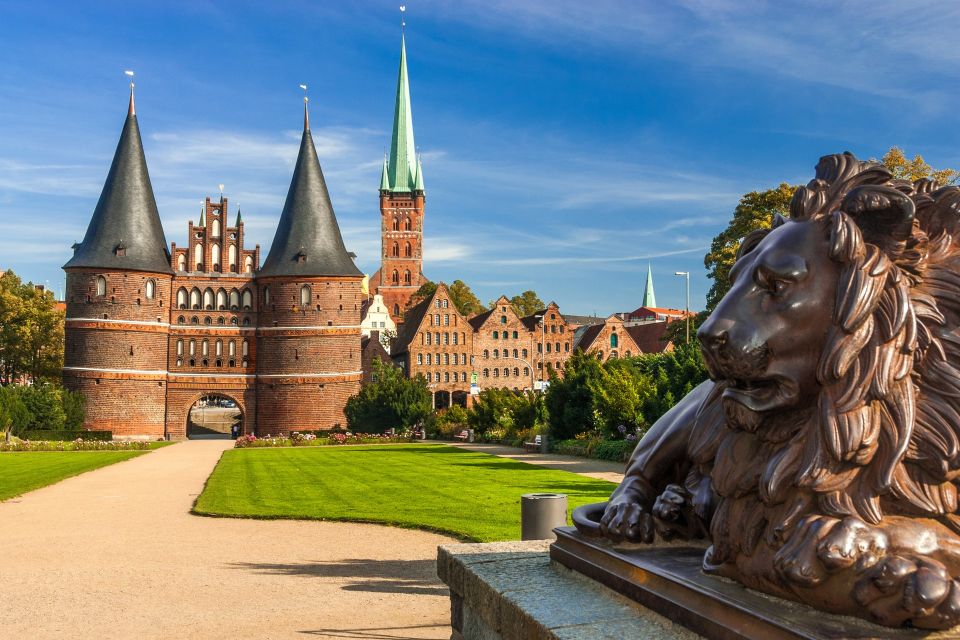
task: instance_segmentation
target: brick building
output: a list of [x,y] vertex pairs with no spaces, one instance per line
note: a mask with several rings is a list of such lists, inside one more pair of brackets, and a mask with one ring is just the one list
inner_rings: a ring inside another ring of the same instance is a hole
[[537,349],[534,345],[534,332],[514,311],[508,298],[501,296],[489,310],[470,319],[470,324],[475,333],[474,341],[476,364],[480,388],[501,387],[517,389],[533,388],[535,381],[540,379],[536,376],[533,353]]
[[414,293],[428,280],[422,273],[425,194],[422,166],[416,154],[404,39],[402,39],[390,153],[384,160],[380,184],[381,254],[381,267],[370,279],[370,291],[381,296],[395,323],[399,325]]
[[360,334],[361,274],[344,247],[311,136],[306,105],[301,146],[274,240],[262,268],[259,247],[244,249],[244,226],[238,211],[235,226],[228,225],[228,199],[205,200],[198,225],[189,224],[187,245],[167,247],[145,160],[131,89],[128,113],[107,179],[83,241],[74,246],[74,255],[64,267],[67,274],[64,385],[87,395],[87,426],[126,436],[185,438],[190,408],[201,398],[215,394],[231,401],[241,410],[243,432],[264,434],[331,427],[343,421],[343,405],[359,388],[361,373]]
[[584,352],[596,354],[601,361],[619,357],[629,357],[647,353],[657,353],[673,350],[673,343],[663,340],[668,322],[664,321],[657,322],[627,323],[617,314],[612,314],[601,324],[594,324],[584,327],[578,336],[574,348]]

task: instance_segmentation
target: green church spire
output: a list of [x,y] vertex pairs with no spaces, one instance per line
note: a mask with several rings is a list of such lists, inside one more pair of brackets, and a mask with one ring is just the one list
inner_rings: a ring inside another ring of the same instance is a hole
[[413,129],[411,105],[406,61],[405,40],[402,36],[393,128],[391,146],[387,169],[387,176],[389,180],[389,190],[395,192],[408,192],[415,188],[416,152]]
[[656,303],[653,282],[652,271],[652,267],[650,263],[648,263],[648,268],[642,306],[645,307],[657,307]]
[[423,192],[425,191],[423,178],[422,173],[422,166],[419,156],[417,160],[416,170],[416,174],[414,186],[415,191]]

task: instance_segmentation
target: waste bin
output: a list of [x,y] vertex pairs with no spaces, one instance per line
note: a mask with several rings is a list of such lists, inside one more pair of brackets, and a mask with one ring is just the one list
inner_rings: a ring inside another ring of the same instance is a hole
[[554,493],[533,493],[521,495],[521,540],[534,540],[555,539],[554,528],[567,525],[567,495]]

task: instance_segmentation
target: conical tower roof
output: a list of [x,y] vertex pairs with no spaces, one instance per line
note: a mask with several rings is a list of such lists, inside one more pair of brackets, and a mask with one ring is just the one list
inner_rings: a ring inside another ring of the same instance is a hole
[[413,128],[412,115],[405,47],[405,40],[402,36],[392,136],[390,153],[388,161],[388,173],[391,192],[409,192],[415,188],[415,176],[417,168],[416,151]]
[[129,109],[106,181],[83,240],[75,248],[74,255],[63,268],[88,268],[172,273],[168,250],[148,172],[134,106],[133,93],[131,88]]
[[351,276],[362,277],[362,273],[354,264],[344,245],[319,162],[305,113],[304,129],[296,165],[277,229],[269,253],[257,275],[261,277],[284,276]]
[[652,273],[652,265],[648,262],[648,268],[645,287],[643,297],[643,307],[657,307],[655,297]]

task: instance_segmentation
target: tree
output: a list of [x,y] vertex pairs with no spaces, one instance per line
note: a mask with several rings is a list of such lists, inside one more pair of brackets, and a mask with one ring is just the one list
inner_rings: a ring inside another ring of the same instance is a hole
[[458,278],[448,288],[453,303],[457,310],[465,316],[471,316],[486,311],[486,309],[468,285]]
[[20,396],[21,387],[8,386],[4,387],[0,386],[0,433],[4,433],[4,440],[9,441],[12,436],[22,432],[29,419],[29,414]]
[[898,147],[891,147],[881,160],[882,164],[890,170],[895,178],[908,180],[912,182],[927,178],[932,178],[942,185],[951,185],[956,183],[960,177],[960,172],[952,169],[945,169],[935,170],[918,154],[912,160],[907,158],[903,150]]
[[744,237],[756,229],[767,228],[771,226],[774,214],[788,215],[790,201],[797,187],[782,182],[777,188],[763,191],[755,191],[745,194],[741,199],[727,227],[713,239],[710,249],[703,260],[713,284],[707,295],[707,312],[712,311],[730,288],[729,272]]
[[402,429],[409,429],[425,420],[432,412],[431,394],[423,377],[407,378],[399,368],[382,363],[378,358],[373,360],[373,378],[377,381],[362,387],[358,394],[348,399],[345,410],[348,426],[353,431],[382,433],[391,428]]
[[64,313],[57,309],[52,292],[38,290],[30,283],[25,283],[10,269],[0,275],[0,384],[20,383],[24,378],[37,382],[56,380],[60,376],[63,361]]
[[546,403],[549,420],[549,432],[552,439],[559,440],[572,438],[581,433],[592,431],[599,426],[594,399],[594,381],[600,378],[602,365],[594,355],[577,351],[567,360],[564,370],[565,376],[561,379],[555,374],[551,375],[549,388],[546,394]]
[[437,284],[431,281],[427,281],[419,287],[412,297],[419,298],[423,299],[432,296],[435,292],[437,288]]
[[536,292],[532,290],[527,290],[520,294],[513,296],[510,300],[511,305],[515,313],[520,317],[524,317],[532,315],[544,309],[546,305],[538,296]]

